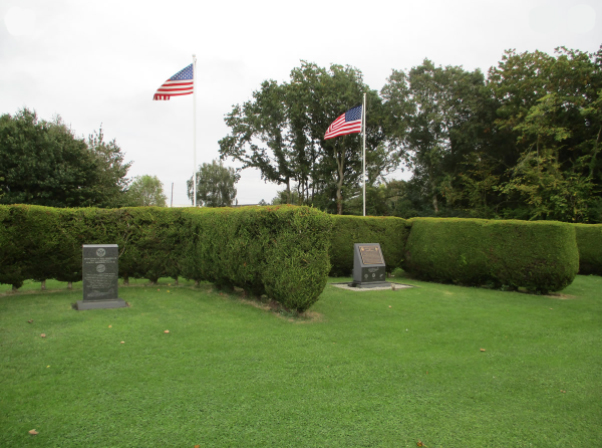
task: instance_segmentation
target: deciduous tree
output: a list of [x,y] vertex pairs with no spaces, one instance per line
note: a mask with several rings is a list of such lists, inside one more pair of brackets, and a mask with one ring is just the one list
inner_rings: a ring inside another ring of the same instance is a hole
[[129,206],[154,206],[165,207],[167,199],[163,192],[163,186],[160,180],[156,176],[144,175],[142,176],[137,176],[130,185],[127,194],[127,202]]
[[[224,167],[222,162],[213,160],[211,164],[203,163],[197,173],[197,204],[209,207],[218,207],[231,206],[236,198],[237,191],[234,186],[240,180],[240,175],[232,167]],[[193,182],[190,178],[187,182],[188,192],[188,197],[193,200]]]
[[369,89],[363,82],[361,72],[353,67],[333,65],[328,69],[303,61],[301,66],[292,70],[289,83],[278,84],[274,81],[265,81],[249,102],[235,106],[225,121],[231,129],[231,134],[219,141],[221,158],[231,157],[242,162],[245,167],[254,167],[260,170],[264,179],[286,186],[287,202],[292,202],[291,188],[295,188],[299,203],[313,204],[342,214],[343,198],[355,195],[361,182],[361,141],[359,135],[344,136],[331,140],[324,140],[324,135],[329,125],[340,115],[352,107],[361,103],[364,91],[368,94],[368,139],[367,164],[369,169],[382,173],[395,164],[385,146],[377,150],[384,137],[381,125],[382,117],[381,102],[377,93]]
[[14,115],[5,114],[0,117],[0,199],[0,203],[7,204],[19,203],[58,207],[114,207],[122,204],[124,189],[127,184],[125,177],[130,164],[123,164],[123,155],[114,141],[108,144],[104,143],[102,130],[89,140],[88,144],[82,139],[75,137],[71,129],[66,126],[59,117],[51,122],[39,120],[35,112],[27,109],[22,109]]

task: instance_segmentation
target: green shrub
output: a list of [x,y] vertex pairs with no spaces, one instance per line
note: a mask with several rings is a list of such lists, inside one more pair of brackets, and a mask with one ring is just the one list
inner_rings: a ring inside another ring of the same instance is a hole
[[136,278],[146,278],[152,283],[156,283],[160,277],[172,277],[176,279],[180,276],[180,267],[182,226],[181,209],[171,209],[159,207],[133,207],[116,210],[117,214],[114,224],[120,231],[114,241],[120,241],[123,248],[120,252],[120,275],[126,280],[131,277]]
[[403,258],[404,246],[409,233],[409,227],[406,220],[394,217],[369,217],[333,215],[333,229],[330,248],[331,276],[351,276],[353,269],[354,251],[354,243],[380,243],[388,273],[400,266]]
[[332,223],[330,216],[308,207],[275,207],[200,209],[171,209],[152,207],[142,207],[115,209],[57,209],[33,206],[0,206],[0,282],[20,287],[25,279],[43,280],[53,278],[63,281],[76,281],[82,278],[82,244],[117,244],[119,248],[119,276],[125,279],[132,277],[146,278],[153,282],[163,276],[177,277],[181,275],[196,280],[209,280],[222,287],[240,286],[253,295],[265,294],[288,308],[303,311],[315,302],[325,286],[330,268],[328,253]]
[[586,275],[591,274],[598,275],[602,275],[602,224],[574,224],[576,232],[576,236],[580,259],[579,266],[579,273]]
[[404,270],[419,278],[441,282],[451,282],[469,285],[480,285],[491,283],[496,287],[505,286],[511,288],[525,287],[529,290],[540,292],[561,290],[573,281],[578,269],[579,261],[574,228],[569,224],[557,222],[497,221],[474,219],[415,218],[410,220],[412,227],[408,238],[403,265]]
[[[11,284],[14,288],[18,288],[28,279],[43,280],[50,277],[52,270],[52,261],[48,258],[52,256],[55,240],[50,229],[54,226],[56,215],[49,211],[45,213],[46,207],[26,205],[17,205],[12,207],[0,206],[0,283]],[[49,260],[43,264],[41,260]]]
[[119,244],[119,276],[126,280],[130,277],[145,278],[155,282],[161,276],[179,277],[180,234],[182,230],[180,210],[149,207],[114,209],[60,209],[26,205],[0,206],[0,282],[12,284],[18,289],[25,279],[43,280],[51,278],[68,282],[80,281],[82,277],[82,244]]
[[197,280],[206,280],[226,288],[237,286],[254,295],[266,294],[286,307],[300,311],[306,310],[315,302],[325,286],[330,268],[328,249],[332,224],[330,216],[308,207],[281,206],[277,207],[264,207],[200,209],[189,209],[184,211],[183,216],[187,222],[187,228],[182,270],[185,277]]

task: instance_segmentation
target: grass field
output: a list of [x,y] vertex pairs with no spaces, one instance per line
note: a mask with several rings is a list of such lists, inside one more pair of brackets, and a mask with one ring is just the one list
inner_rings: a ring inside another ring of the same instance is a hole
[[[176,287],[168,279],[153,287],[141,284],[120,288],[120,296],[131,304],[131,308],[74,312],[70,305],[81,298],[81,283],[73,291],[39,292],[39,284],[28,283],[17,294],[3,294],[11,288],[3,285],[0,298],[0,447],[310,447],[415,447],[420,443],[427,447],[601,447],[602,439],[602,278],[580,276],[559,297],[551,297],[401,280],[419,287],[395,291],[350,292],[328,285],[308,316],[299,318],[271,311],[241,300],[239,295],[219,294],[209,284],[194,288],[189,282]],[[48,289],[65,287],[48,281]]]

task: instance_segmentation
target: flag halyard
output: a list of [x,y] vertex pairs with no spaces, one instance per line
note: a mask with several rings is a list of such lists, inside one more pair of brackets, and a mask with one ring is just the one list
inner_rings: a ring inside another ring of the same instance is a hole
[[154,95],[153,100],[169,100],[173,96],[192,95],[194,91],[194,73],[193,64],[190,65],[179,71],[162,84]]
[[344,135],[355,133],[362,133],[362,104],[349,110],[337,118],[329,127],[325,134],[324,139],[329,139]]

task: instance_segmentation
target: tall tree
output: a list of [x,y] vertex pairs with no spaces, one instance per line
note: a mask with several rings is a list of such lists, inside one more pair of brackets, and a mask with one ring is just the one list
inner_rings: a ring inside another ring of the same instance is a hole
[[307,167],[314,185],[313,191],[325,192],[336,208],[336,213],[343,214],[343,199],[357,195],[362,183],[362,142],[360,133],[324,140],[324,134],[329,125],[339,116],[355,105],[363,104],[363,93],[367,93],[367,141],[366,164],[369,169],[376,170],[382,175],[396,164],[384,146],[377,150],[384,137],[382,127],[383,115],[380,97],[364,83],[362,73],[357,69],[349,66],[331,65],[329,69],[322,68],[314,64],[303,62],[302,66],[292,71],[290,85],[294,107],[292,116],[300,129],[297,133],[303,140],[310,156],[316,155],[312,165]]
[[0,202],[6,204],[20,203],[59,207],[77,207],[94,205],[96,197],[93,189],[96,173],[96,162],[92,154],[88,151],[84,142],[74,137],[70,130],[57,119],[55,123],[40,121],[34,111],[23,109],[12,116],[8,114],[0,116],[0,171],[2,196]]
[[75,137],[73,133],[58,116],[53,122],[39,120],[35,112],[24,108],[13,116],[7,114],[0,116],[0,155],[2,162],[0,166],[0,189],[3,193],[0,199],[0,203],[9,204],[20,203],[59,207],[85,207],[89,206],[106,207],[121,205],[124,186],[128,181],[124,178],[130,164],[121,164],[122,156],[114,141],[108,145],[103,143],[101,132],[95,146],[88,146],[84,140]]
[[233,107],[232,111],[226,116],[225,121],[231,130],[231,134],[220,140],[220,154],[222,159],[229,157],[243,163],[242,169],[252,167],[260,170],[262,179],[281,185],[285,185],[289,202],[291,182],[295,177],[293,170],[293,152],[288,134],[289,128],[284,100],[287,94],[286,85],[280,85],[275,81],[271,80],[262,82],[261,88],[253,93],[253,100]]
[[[368,123],[368,144],[371,149],[376,149],[383,138],[381,126],[382,115],[380,98],[363,83],[360,70],[347,66],[332,65],[328,70],[302,60],[301,66],[292,70],[289,82],[279,85],[274,81],[265,81],[259,90],[254,92],[252,101],[236,106],[226,118],[226,122],[231,129],[231,134],[219,141],[221,158],[231,157],[242,162],[245,166],[261,169],[263,179],[285,185],[288,201],[292,199],[291,188],[295,188],[300,203],[316,204],[323,208],[333,207],[337,212],[342,213],[344,195],[351,196],[357,193],[361,170],[361,144],[358,134],[325,141],[324,134],[331,122],[351,107],[361,103],[363,93],[367,91],[369,104]],[[368,150],[367,163],[371,169],[385,170],[394,164],[387,151]]]
[[132,162],[124,162],[125,157],[115,139],[109,142],[105,142],[103,130],[101,126],[98,132],[89,135],[87,143],[88,149],[93,155],[95,159],[97,168],[96,173],[95,191],[97,197],[96,202],[96,206],[103,207],[121,207],[127,199],[125,195],[130,180],[126,178],[127,173],[131,166]]
[[163,186],[160,180],[156,176],[144,175],[142,176],[137,176],[130,185],[127,194],[127,205],[132,206],[154,206],[165,207],[167,199],[163,192]]
[[407,73],[394,70],[381,92],[385,101],[385,108],[387,112],[386,128],[389,138],[389,143],[396,146],[399,154],[413,170],[415,182],[421,183],[424,196],[431,204],[434,213],[440,213],[441,203],[454,189],[453,183],[460,170],[460,165],[465,157],[477,148],[482,123],[477,122],[478,110],[483,100],[484,90],[484,77],[480,71],[469,72],[460,67],[454,66],[438,67],[426,58],[422,65],[413,68]]
[[[209,207],[218,207],[231,206],[236,198],[237,191],[234,186],[240,180],[240,175],[232,167],[224,167],[222,162],[213,160],[211,164],[204,163],[197,172],[197,203]],[[192,202],[193,196],[193,182],[191,178],[187,181],[188,195]]]
[[489,85],[499,104],[498,115],[495,126],[513,140],[513,157],[498,189],[507,206],[501,209],[500,216],[527,219],[550,219],[581,222],[602,222],[602,161],[599,156],[602,130],[602,49],[594,54],[559,47],[554,56],[539,52],[517,54],[508,50],[497,67],[491,69]]

